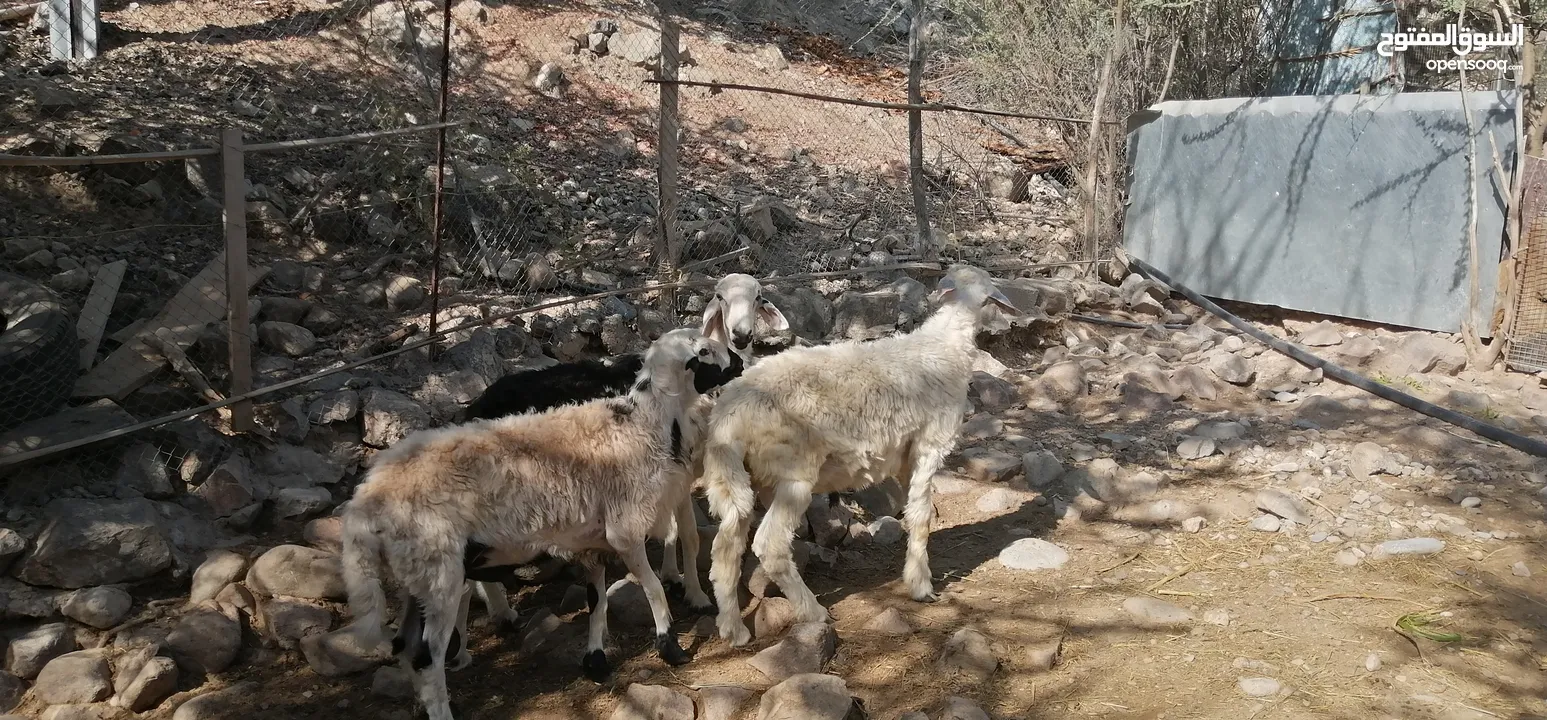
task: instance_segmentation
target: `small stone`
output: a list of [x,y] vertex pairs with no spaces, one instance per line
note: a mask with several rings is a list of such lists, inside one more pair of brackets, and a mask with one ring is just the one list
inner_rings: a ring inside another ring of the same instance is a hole
[[299,642],[310,635],[324,633],[331,629],[333,620],[332,613],[326,609],[295,600],[272,598],[261,605],[266,627],[282,648],[292,650],[298,647]]
[[1231,621],[1231,617],[1228,611],[1221,609],[1212,609],[1204,612],[1202,618],[1205,623],[1222,627],[1228,627]]
[[358,414],[360,407],[360,395],[354,390],[346,388],[328,393],[312,402],[307,409],[307,416],[310,423],[321,425],[351,421]]
[[751,690],[726,684],[725,686],[707,686],[699,688],[698,695],[701,712],[698,720],[736,720],[741,717],[740,709],[754,694]]
[[793,676],[808,673],[819,673],[836,651],[836,635],[831,624],[823,622],[795,624],[783,640],[749,658],[746,662],[774,682],[780,682]]
[[73,652],[58,656],[49,662],[38,674],[33,685],[32,694],[46,705],[82,704],[99,702],[108,698],[112,694],[111,670],[106,658],[106,651],[98,649]]
[[166,644],[170,654],[183,666],[197,674],[219,673],[231,665],[241,648],[241,628],[239,624],[219,611],[212,602],[193,610],[183,616],[166,638]]
[[386,642],[377,647],[367,647],[354,628],[347,626],[338,630],[326,633],[309,635],[301,640],[301,649],[311,669],[324,677],[340,677],[364,671],[380,664],[390,658],[390,648]]
[[1364,667],[1367,672],[1375,672],[1382,667],[1382,661],[1378,654],[1372,652],[1367,655],[1364,660]]
[[838,676],[810,673],[793,676],[772,687],[762,695],[755,720],[847,720],[854,717],[862,717],[862,713],[847,688],[845,681]]
[[1459,504],[1463,508],[1468,509],[1480,507],[1482,500],[1480,497],[1470,496],[1462,499]]
[[192,586],[187,606],[191,607],[208,600],[213,600],[219,592],[229,584],[238,580],[247,569],[247,559],[240,554],[227,550],[214,550],[194,572],[192,578]]
[[1253,677],[1251,678],[1241,678],[1238,682],[1239,689],[1249,697],[1258,698],[1271,697],[1281,692],[1282,684],[1275,679],[1263,677]]
[[1375,553],[1377,557],[1403,555],[1432,555],[1443,551],[1446,545],[1444,541],[1433,538],[1420,537],[1386,541],[1378,545]]
[[164,700],[175,692],[179,676],[177,665],[171,657],[152,657],[143,664],[131,682],[115,699],[116,704],[138,714],[156,707]]
[[269,595],[281,595],[314,600],[344,600],[346,595],[338,556],[305,546],[283,545],[271,549],[259,557],[246,576],[246,584],[257,593]]
[[1255,503],[1257,508],[1265,512],[1301,525],[1310,525],[1314,520],[1309,511],[1299,499],[1281,490],[1274,488],[1267,488],[1258,492],[1255,497]]
[[903,538],[904,530],[900,521],[894,517],[884,516],[868,524],[868,528],[872,541],[878,545],[891,545],[897,543]]
[[1061,636],[1053,639],[1030,645],[1027,649],[1025,656],[1025,664],[1032,670],[1042,672],[1050,671],[1057,663],[1061,656],[1063,638]]
[[897,636],[908,635],[912,633],[913,629],[901,612],[895,608],[888,608],[875,616],[865,624],[864,630],[886,635]]
[[1007,480],[1022,467],[1021,459],[1002,451],[986,448],[968,448],[961,453],[965,475],[982,482],[998,482]]
[[254,681],[243,681],[219,690],[212,691],[191,699],[179,706],[172,716],[171,720],[224,720],[251,712],[244,707],[253,696],[260,693],[260,686]]
[[1188,436],[1184,438],[1177,447],[1176,452],[1183,460],[1196,460],[1212,456],[1216,451],[1216,445],[1214,440],[1208,438]]
[[314,487],[310,488],[284,488],[273,497],[275,513],[282,519],[304,519],[324,512],[332,507],[333,501],[331,492],[325,488]]
[[283,322],[271,321],[259,324],[258,336],[261,343],[266,347],[291,357],[305,357],[317,346],[317,339],[311,331],[302,326]]
[[371,687],[372,693],[385,698],[403,700],[413,698],[415,693],[410,675],[399,667],[393,666],[384,666],[377,669],[373,676]]
[[998,667],[1000,661],[988,638],[976,629],[970,628],[961,628],[949,638],[936,665],[940,671],[951,674],[959,673],[978,682],[985,681]]
[[1183,531],[1194,534],[1200,532],[1207,523],[1206,517],[1198,516],[1194,516],[1183,520],[1181,524]]
[[70,594],[61,607],[62,614],[86,625],[99,629],[105,629],[115,626],[127,617],[133,604],[133,599],[128,592],[115,587],[105,586],[78,590]]
[[1528,578],[1532,577],[1532,572],[1524,561],[1518,561],[1511,566],[1512,574],[1517,577]]
[[417,279],[405,276],[395,276],[386,285],[384,289],[388,309],[395,312],[401,312],[415,309],[424,301],[426,294],[423,284]]
[[1022,538],[1005,547],[999,554],[999,561],[1006,567],[1013,570],[1031,571],[1060,569],[1070,559],[1068,552],[1053,543],[1037,538]]
[[1276,516],[1268,514],[1256,516],[1250,524],[1250,528],[1255,531],[1262,532],[1278,532],[1281,528],[1282,520]]
[[76,645],[74,634],[69,625],[61,622],[41,626],[11,639],[5,650],[5,671],[28,681],[35,678],[50,661],[75,649]]
[[1314,347],[1325,347],[1341,344],[1344,339],[1340,331],[1328,321],[1322,321],[1313,326],[1299,337],[1298,342],[1303,345]]
[[1065,474],[1065,468],[1053,453],[1045,450],[1025,453],[1022,458],[1022,467],[1024,480],[1029,487],[1036,488],[1044,488],[1059,480]]
[[1190,624],[1194,617],[1186,610],[1172,603],[1151,598],[1133,597],[1123,601],[1122,607],[1128,614],[1147,624],[1155,626],[1173,626]]
[[763,597],[759,601],[754,617],[753,627],[755,638],[772,638],[784,632],[794,623],[795,614],[793,605],[787,599],[780,597]]

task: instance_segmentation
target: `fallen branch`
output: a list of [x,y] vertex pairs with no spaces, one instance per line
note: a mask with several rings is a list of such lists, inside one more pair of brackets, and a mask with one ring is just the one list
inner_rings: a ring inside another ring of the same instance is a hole
[[163,327],[158,329],[146,339],[153,340],[156,348],[180,376],[204,398],[210,402],[222,402],[225,398],[215,390],[209,381],[178,346],[170,329]]

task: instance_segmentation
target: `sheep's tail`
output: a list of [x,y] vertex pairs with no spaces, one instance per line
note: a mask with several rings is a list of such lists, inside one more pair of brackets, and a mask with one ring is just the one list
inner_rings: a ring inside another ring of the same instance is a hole
[[347,590],[348,604],[354,620],[352,626],[371,641],[379,642],[384,624],[385,596],[382,585],[383,546],[371,514],[351,505],[343,515],[342,530],[342,574]]
[[702,483],[712,514],[722,519],[729,515],[742,518],[750,517],[756,497],[751,487],[751,478],[744,465],[745,447],[740,441],[721,439],[719,429],[711,426],[711,436],[704,449]]

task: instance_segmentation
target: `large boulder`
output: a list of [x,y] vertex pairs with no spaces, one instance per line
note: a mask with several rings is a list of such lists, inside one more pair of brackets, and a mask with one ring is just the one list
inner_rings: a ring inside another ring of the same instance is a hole
[[169,568],[173,562],[174,548],[163,518],[153,502],[144,500],[111,500],[59,499],[45,507],[46,524],[34,543],[32,551],[19,563],[15,575],[24,582],[34,585],[72,589],[142,580]]

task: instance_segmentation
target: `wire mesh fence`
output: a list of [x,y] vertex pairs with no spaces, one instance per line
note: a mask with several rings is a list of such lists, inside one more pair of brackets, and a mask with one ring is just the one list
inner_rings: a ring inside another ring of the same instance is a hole
[[[299,0],[238,5],[194,1],[103,5],[96,59],[61,59],[47,19],[10,34],[18,102],[4,106],[4,152],[14,154],[119,154],[211,146],[220,128],[239,128],[247,143],[346,135],[452,118],[442,151],[433,132],[243,155],[243,209],[251,283],[247,322],[228,329],[221,314],[180,347],[196,374],[160,354],[153,386],[168,385],[176,404],[132,409],[139,421],[245,392],[232,374],[232,343],[246,345],[260,431],[297,440],[343,421],[364,436],[365,389],[388,389],[420,404],[427,422],[442,422],[483,386],[512,369],[631,349],[702,311],[707,281],[734,270],[772,278],[824,274],[778,290],[814,339],[844,335],[835,316],[859,311],[844,291],[913,293],[901,266],[920,260],[967,261],[993,268],[1069,262],[1046,273],[1070,275],[1117,241],[1124,170],[1118,119],[1153,100],[1261,92],[1272,76],[1261,42],[1267,15],[1234,16],[1231,0],[1117,11],[1105,5],[928,3],[918,23],[905,2],[841,11],[814,2],[752,6],[563,3],[540,11],[508,4]],[[57,192],[59,183],[95,183],[126,198],[93,209],[123,224],[139,202],[138,227],[190,225],[211,244],[106,225],[102,230],[141,238],[145,255],[192,279],[223,239],[218,157],[152,163],[150,176],[118,177],[134,164],[12,177],[18,192]],[[916,27],[922,64],[921,162],[910,168],[909,39]],[[426,340],[432,331],[448,337],[311,383],[295,380]],[[1109,76],[1101,133],[1091,140],[1091,102]],[[513,309],[611,291],[619,293],[507,318]],[[121,295],[156,276],[130,262]],[[1232,45],[1208,54],[1197,50],[1208,32],[1233,38]],[[7,237],[41,236],[21,219],[4,218]],[[37,216],[64,226],[70,211],[60,202]],[[997,108],[997,113],[942,111],[939,105]],[[1081,208],[1100,208],[1094,228],[1082,227]],[[695,287],[655,292],[646,286],[685,282]],[[98,252],[104,267],[121,257]]]

